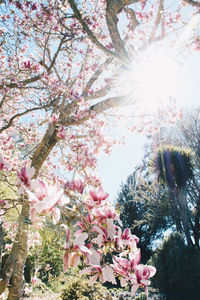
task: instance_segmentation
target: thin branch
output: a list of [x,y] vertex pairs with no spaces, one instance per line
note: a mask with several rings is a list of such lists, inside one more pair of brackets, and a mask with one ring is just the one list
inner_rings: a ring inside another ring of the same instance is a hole
[[88,36],[93,43],[97,45],[97,47],[103,51],[104,53],[110,57],[112,57],[118,59],[119,61],[127,66],[129,65],[128,60],[119,56],[119,55],[114,52],[113,52],[108,49],[102,44],[101,44],[97,38],[89,28],[87,24],[84,21],[81,14],[76,5],[74,0],[68,0],[69,3],[73,11],[75,16],[82,26],[84,30],[88,35]]
[[33,107],[35,108],[28,109],[25,111],[21,113],[19,113],[11,117],[11,118],[7,124],[8,125],[3,126],[0,130],[0,134],[1,133],[5,130],[9,128],[13,123],[16,118],[20,117],[29,113],[33,111],[44,109],[50,107],[54,102],[53,100],[52,102],[46,105],[38,107]]
[[35,82],[43,77],[44,73],[40,74],[42,75],[38,75],[34,77],[23,80],[18,82],[18,83],[2,84],[0,85],[0,89],[2,89],[6,87],[9,88],[18,88],[20,84],[21,85],[27,85],[27,84]]
[[182,1],[196,8],[200,8],[200,2],[195,1],[191,0],[184,0]]
[[127,104],[130,100],[131,95],[125,95],[127,96],[123,96],[111,97],[106,99],[96,104],[92,105],[89,109],[89,110],[88,114],[84,117],[78,120],[74,117],[72,117],[70,116],[65,119],[63,119],[63,125],[67,126],[65,127],[76,125],[78,126],[90,119],[92,113],[98,114],[103,112],[109,109],[118,107],[119,106],[123,106]]
[[[151,34],[149,41],[149,43],[151,43],[155,40],[156,32],[158,28],[159,24],[162,19],[163,12],[164,8],[164,0],[160,0],[159,6],[157,14],[153,28]],[[162,29],[163,31],[163,27],[162,25]]]

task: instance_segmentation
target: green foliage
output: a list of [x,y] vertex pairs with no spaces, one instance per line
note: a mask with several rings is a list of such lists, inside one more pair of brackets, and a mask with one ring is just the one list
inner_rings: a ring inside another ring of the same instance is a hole
[[138,175],[136,170],[132,175],[128,176],[126,183],[121,186],[121,190],[118,196],[116,201],[116,205],[120,212],[120,218],[122,221],[124,228],[128,227],[131,228],[132,233],[140,238],[139,248],[141,248],[142,254],[142,262],[145,263],[149,259],[152,252],[152,245],[153,241],[161,237],[163,229],[167,229],[168,227],[169,220],[168,215],[169,215],[165,192],[162,188],[158,189],[158,187],[150,181],[148,179],[148,175],[144,175],[142,179],[140,177],[140,172]]
[[78,275],[74,276],[70,276],[66,277],[66,280],[61,297],[64,300],[79,300],[97,300],[106,299],[107,291],[108,290],[99,283],[94,283],[94,284],[90,286],[88,285],[88,281],[85,276]]
[[150,164],[153,171],[158,174],[159,181],[167,185],[168,187],[173,188],[177,187],[180,188],[185,187],[187,181],[193,177],[193,162],[192,164],[193,155],[190,149],[181,147],[177,147],[170,145],[164,146],[158,148],[155,155]]
[[175,233],[165,240],[161,248],[156,251],[151,260],[150,264],[154,265],[157,269],[157,273],[152,279],[152,285],[156,288],[158,288],[161,293],[174,294],[189,295],[189,294],[193,295],[195,300],[195,296],[200,296],[200,278],[200,254],[199,250],[189,247],[185,245],[184,240],[180,234]]
[[[44,283],[48,284],[52,278],[57,277],[63,272],[63,253],[62,248],[63,250],[64,241],[63,237],[57,232],[57,228],[52,225],[47,227],[39,232],[42,238],[42,244],[31,250],[26,262],[25,267],[25,278],[28,283],[33,275],[36,268],[38,269],[38,276]],[[50,265],[50,270],[46,269],[47,265]]]
[[135,297],[134,300],[146,300],[147,298],[146,299],[146,294],[143,292],[138,295],[140,296]]

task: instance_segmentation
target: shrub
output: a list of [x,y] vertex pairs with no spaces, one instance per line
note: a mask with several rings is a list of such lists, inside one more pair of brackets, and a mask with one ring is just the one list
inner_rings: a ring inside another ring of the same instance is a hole
[[74,277],[71,276],[66,278],[66,283],[65,283],[61,297],[64,300],[91,300],[95,300],[108,299],[107,297],[106,299],[107,293],[108,293],[106,288],[104,287],[99,283],[95,283],[89,287],[87,277],[85,276],[78,275]]
[[155,254],[153,255],[151,263],[157,268],[157,272],[155,276],[152,280],[152,285],[156,288],[158,288],[161,293],[177,295],[174,299],[185,299],[189,299],[187,295],[192,295],[193,299],[199,299],[200,293],[200,287],[199,283],[200,273],[200,255],[199,250],[189,247],[184,244],[184,240],[180,234],[176,233],[170,236],[167,240],[165,240],[161,248],[157,250]]

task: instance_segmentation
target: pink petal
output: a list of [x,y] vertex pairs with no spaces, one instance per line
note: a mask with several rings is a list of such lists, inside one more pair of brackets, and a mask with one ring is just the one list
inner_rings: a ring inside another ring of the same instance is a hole
[[113,269],[109,266],[107,266],[103,268],[102,269],[103,283],[107,281],[114,283],[112,284],[117,284],[115,279]]
[[60,219],[61,213],[60,214],[60,209],[55,207],[53,210],[53,223],[54,225],[57,224]]
[[69,254],[67,253],[65,253],[63,257],[63,262],[64,264],[63,271],[66,272],[69,266]]
[[134,295],[134,294],[137,290],[139,287],[139,283],[138,285],[137,283],[133,285],[131,289],[131,294]]
[[75,245],[76,245],[80,247],[84,245],[85,241],[88,237],[88,235],[85,231],[84,233],[82,233],[77,236],[76,237],[73,243],[75,247]]
[[115,231],[115,226],[113,222],[113,219],[112,218],[108,218],[106,219],[107,223],[107,237],[111,239],[111,241],[114,237],[116,230]]
[[125,278],[121,278],[120,283],[121,287],[123,287],[127,286],[128,283],[127,282]]
[[88,282],[88,285],[92,285],[95,281],[96,283],[97,278],[98,280],[99,274],[95,274],[97,275],[92,276]]

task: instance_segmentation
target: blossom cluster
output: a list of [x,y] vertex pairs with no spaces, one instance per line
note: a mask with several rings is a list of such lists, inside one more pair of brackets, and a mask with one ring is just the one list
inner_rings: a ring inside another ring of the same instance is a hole
[[[81,219],[73,227],[77,229],[74,233],[74,240],[71,239],[71,230],[67,225],[63,224],[61,225],[66,232],[66,237],[64,259],[64,272],[70,267],[77,267],[82,260],[88,266],[80,273],[85,273],[91,276],[88,284],[94,283],[98,278],[102,284],[107,281],[116,284],[116,278],[118,278],[122,287],[130,285],[133,294],[139,287],[144,287],[147,294],[147,287],[150,283],[149,278],[153,276],[156,271],[154,267],[147,265],[140,264],[141,255],[140,251],[137,247],[139,240],[136,236],[132,234],[129,228],[122,230],[121,228],[122,224],[119,217],[112,204],[107,199],[109,195],[103,191],[102,187],[98,188],[99,189],[89,191],[89,195],[86,196],[84,203],[84,207],[81,214]],[[76,183],[73,188],[77,190],[76,185],[80,186],[80,181],[79,185]]]
[[[53,224],[57,224],[60,219],[62,208],[70,203],[70,195],[77,200],[77,205],[73,206],[77,212],[77,222],[74,226],[73,235],[73,240],[71,230],[66,224],[59,225],[66,231],[66,239],[64,247],[64,254],[63,259],[65,272],[70,267],[77,267],[81,261],[85,263],[86,268],[80,272],[90,275],[89,285],[94,283],[98,278],[102,284],[107,281],[113,284],[117,283],[116,278],[118,278],[122,287],[129,285],[133,294],[139,287],[144,287],[147,294],[147,287],[150,283],[149,278],[153,276],[156,271],[154,267],[147,265],[140,264],[141,256],[140,250],[137,246],[139,238],[132,234],[129,228],[122,230],[122,225],[119,216],[114,207],[108,200],[109,194],[105,193],[102,187],[91,190],[87,194],[85,185],[80,178],[67,183],[61,187],[58,183],[50,184],[40,178],[34,179],[35,169],[27,164],[17,172],[18,178],[17,185],[19,185],[20,193],[24,192],[27,194],[30,205],[30,218],[32,224],[37,223],[39,216],[48,216],[52,215],[52,220]],[[1,158],[1,170],[8,170],[10,166]]]

